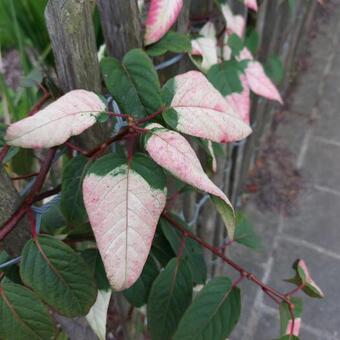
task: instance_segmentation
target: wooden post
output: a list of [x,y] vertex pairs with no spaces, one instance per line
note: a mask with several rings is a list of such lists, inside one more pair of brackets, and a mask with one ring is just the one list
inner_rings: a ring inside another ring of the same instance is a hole
[[[59,85],[61,89],[65,92],[75,89],[84,89],[94,91],[99,93],[101,89],[101,80],[92,16],[94,5],[93,1],[87,0],[49,0],[45,12],[45,17],[55,59]],[[107,125],[101,124],[97,124],[83,133],[82,135],[76,138],[76,142],[86,149],[91,149],[109,137],[109,129]]]
[[126,52],[133,48],[142,47],[143,41],[143,32],[141,23],[139,17],[139,12],[136,0],[97,0],[97,4],[100,12],[102,27],[107,49],[109,54],[114,57],[121,60]]

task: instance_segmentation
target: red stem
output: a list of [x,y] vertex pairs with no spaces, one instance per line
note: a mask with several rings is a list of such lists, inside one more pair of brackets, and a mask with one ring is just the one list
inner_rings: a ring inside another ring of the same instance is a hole
[[161,108],[160,110],[154,113],[153,113],[146,117],[138,120],[136,121],[136,125],[140,125],[141,124],[149,121],[153,119],[159,115],[163,113],[164,109],[165,108]]
[[303,283],[301,284],[292,290],[286,293],[285,295],[288,297],[298,292],[304,288],[305,286],[305,284]]
[[24,200],[20,206],[10,218],[5,222],[0,230],[0,240],[4,239],[7,235],[17,224],[24,216],[30,207],[33,202],[36,195],[41,189],[46,177],[49,170],[51,166],[57,149],[55,148],[50,148],[42,164],[38,175],[31,191],[28,195]]
[[34,203],[43,200],[43,199],[59,193],[61,190],[61,186],[60,184],[54,188],[50,190],[48,190],[35,196],[33,202],[31,203]]
[[40,99],[31,109],[28,113],[27,115],[30,116],[34,115],[35,113],[41,109],[41,108],[46,102],[50,97],[50,93],[47,92],[45,88],[43,96]]
[[187,233],[184,231],[182,234],[182,236],[180,246],[178,250],[177,259],[180,260],[183,254],[185,248]]
[[249,280],[261,287],[264,292],[270,297],[274,300],[273,297],[278,298],[278,299],[287,303],[291,306],[292,304],[288,298],[271,287],[267,285],[256,277],[256,276],[239,265],[227,257],[216,248],[211,245],[192,233],[186,230],[178,223],[166,212],[163,212],[162,216],[175,228],[182,232],[186,232],[188,237],[192,239],[221,259],[227,264],[233,268]]
[[35,239],[36,239],[37,235],[36,226],[36,220],[33,212],[31,208],[28,208],[27,211],[28,218],[31,225],[31,230],[32,238]]
[[1,163],[7,154],[9,150],[10,146],[6,144],[5,144],[1,150],[0,153],[0,163]]

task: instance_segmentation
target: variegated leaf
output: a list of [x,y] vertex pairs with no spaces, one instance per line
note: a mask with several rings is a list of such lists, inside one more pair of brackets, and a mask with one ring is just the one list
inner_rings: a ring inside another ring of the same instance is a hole
[[273,83],[268,77],[265,72],[262,65],[256,61],[250,61],[245,69],[245,73],[250,89],[255,93],[266,98],[277,101],[282,105],[283,103],[281,96],[276,87]]
[[227,29],[228,34],[235,33],[242,38],[244,34],[246,24],[245,21],[244,17],[241,15],[234,15],[229,6],[227,3],[223,3],[225,4],[221,4],[221,7],[222,13],[226,21]]
[[303,291],[307,294],[316,297],[323,298],[324,294],[320,288],[315,282],[312,278],[305,261],[300,259],[296,262],[294,266],[298,276],[302,282],[303,286],[304,284]]
[[97,336],[98,336],[99,340],[106,340],[106,330],[107,312],[112,292],[109,289],[108,291],[104,290],[98,290],[97,298],[95,304],[91,308],[89,312],[86,316],[86,318],[90,326]]
[[202,56],[202,62],[200,66],[205,72],[213,65],[218,63],[218,52],[216,34],[216,30],[213,22],[209,21],[202,28],[199,33],[200,36],[196,39],[192,40],[192,55],[198,55]]
[[170,108],[163,113],[164,120],[173,128],[183,133],[221,143],[225,143],[246,138],[251,132],[251,128],[242,121],[232,107],[227,103],[223,97],[206,78],[201,72],[195,71],[189,71],[189,72],[179,75],[167,82],[163,89],[163,98],[165,102]]
[[62,144],[72,136],[78,135],[96,123],[96,118],[101,112],[105,110],[105,104],[95,93],[84,90],[73,90],[64,95],[54,102],[38,112],[34,115],[23,119],[15,123],[11,124],[8,128],[5,136],[6,142],[10,145],[18,146],[26,148],[48,148]]
[[234,212],[231,204],[226,196],[209,178],[205,173],[194,151],[186,139],[177,132],[166,129],[159,124],[152,123],[145,127],[152,131],[146,136],[145,147],[154,161],[184,182],[202,191],[208,192],[220,213],[228,231],[228,235],[232,240],[234,233],[235,226],[234,219]]
[[123,290],[128,288],[137,280],[141,273],[148,256],[159,217],[165,205],[166,199],[165,179],[162,170],[149,158],[141,154],[136,154],[129,164],[126,159],[117,155],[108,155],[95,162],[89,169],[83,183],[84,202],[109,281],[115,290]]
[[243,88],[242,92],[238,93],[236,92],[226,96],[225,98],[227,102],[234,110],[234,111],[238,113],[241,118],[246,124],[250,124],[250,104],[251,106],[250,97],[250,91],[248,83],[245,75],[241,75],[240,78]]
[[255,11],[259,10],[258,9],[257,0],[244,0],[244,2],[245,6]]
[[286,302],[282,302],[279,307],[280,317],[280,336],[288,335],[295,336],[299,336],[301,324],[301,318],[303,310],[303,306],[302,299],[295,297],[291,297],[291,302],[293,303],[294,307],[293,313],[294,317],[294,322],[292,318],[291,312],[287,303]]
[[144,40],[146,46],[156,42],[162,38],[172,26],[176,20],[183,5],[183,0],[151,0],[147,18],[146,23],[146,28]]

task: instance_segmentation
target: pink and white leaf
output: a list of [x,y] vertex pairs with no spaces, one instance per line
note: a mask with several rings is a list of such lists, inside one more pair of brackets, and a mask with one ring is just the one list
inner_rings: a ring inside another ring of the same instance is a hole
[[74,90],[64,95],[57,100],[38,112],[34,115],[23,119],[10,125],[6,132],[5,139],[7,144],[27,148],[49,148],[54,146],[63,144],[72,136],[78,135],[96,123],[96,116],[105,110],[105,105],[101,99],[93,92],[82,90]]
[[128,288],[133,285],[140,275],[149,253],[157,224],[161,213],[164,208],[166,200],[166,190],[155,189],[137,172],[124,163],[116,167],[103,176],[95,172],[88,173],[83,182],[83,195],[85,205],[89,218],[104,265],[110,283],[115,290],[120,291]]
[[183,6],[183,0],[151,0],[147,18],[146,23],[145,37],[144,38],[145,45],[149,45],[158,41],[165,35],[175,22]]
[[[170,81],[169,87],[174,91],[170,106],[176,114],[176,125],[171,126],[180,132],[190,135],[220,143],[225,143],[240,140],[246,138],[252,131],[250,127],[242,121],[239,116],[201,72],[195,71],[191,71],[177,76]],[[167,111],[162,115],[168,123],[171,124],[167,118]]]
[[283,102],[280,93],[276,87],[266,74],[262,66],[259,62],[255,61],[250,61],[247,66],[245,70],[245,74],[250,88],[256,94],[269,99],[277,101],[283,105]]
[[145,147],[153,160],[168,171],[181,180],[202,191],[209,193],[213,199],[218,200],[219,205],[217,208],[221,207],[221,201],[224,207],[218,210],[223,212],[222,217],[227,228],[229,237],[233,239],[235,227],[234,220],[234,214],[232,206],[225,194],[211,181],[204,171],[194,151],[188,141],[180,134],[174,131],[169,130],[158,124],[153,123],[146,126],[146,128],[151,130],[150,134],[147,139]]
[[239,115],[244,122],[249,125],[250,123],[250,109],[251,105],[250,96],[250,91],[248,83],[245,75],[242,74],[240,77],[241,82],[243,87],[243,89],[241,93],[233,93],[229,95],[228,94],[225,98],[227,102]]
[[239,37],[243,38],[245,30],[246,24],[244,17],[241,15],[234,15],[229,6],[226,2],[225,4],[221,4],[221,7],[222,13],[226,21],[227,30],[228,34],[236,33]]
[[244,2],[245,6],[255,11],[259,10],[258,9],[257,0],[244,0]]

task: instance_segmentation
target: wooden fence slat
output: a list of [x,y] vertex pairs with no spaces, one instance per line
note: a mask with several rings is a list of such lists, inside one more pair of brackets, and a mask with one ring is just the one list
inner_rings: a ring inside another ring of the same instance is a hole
[[125,53],[129,51],[131,48],[142,47],[143,41],[143,35],[142,26],[139,17],[139,11],[136,0],[97,0],[97,3],[101,18],[102,27],[108,53],[118,59],[122,59]]

